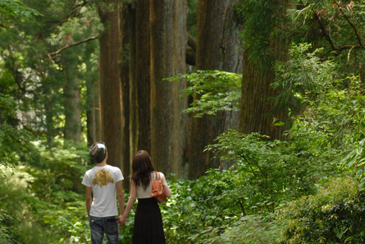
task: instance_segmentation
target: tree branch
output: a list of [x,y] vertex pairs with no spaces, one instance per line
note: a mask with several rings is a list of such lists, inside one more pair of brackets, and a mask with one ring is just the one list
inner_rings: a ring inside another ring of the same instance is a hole
[[337,1],[335,1],[336,4],[339,10],[345,19],[352,28],[353,29],[355,33],[359,43],[362,48],[364,48],[364,45],[362,43],[361,38],[356,28],[352,22],[351,22],[347,16],[343,11],[341,7]]
[[334,45],[329,35],[326,31],[318,14],[315,11],[314,16],[317,20],[319,24],[320,28],[322,31],[324,36],[329,43],[331,45],[332,49],[337,51],[337,49]]
[[58,50],[54,52],[50,53],[48,53],[48,57],[49,55],[50,59],[52,59],[51,57],[59,54],[66,49],[70,48],[71,47],[76,46],[83,43],[94,40],[98,38],[98,36],[92,36],[78,42],[73,43],[69,45],[65,46]]
[[241,199],[238,200],[238,201],[241,208],[241,210],[243,214],[243,216],[246,216],[246,213],[243,205]]
[[48,29],[51,30],[52,30],[58,26],[68,21],[71,17],[75,17],[79,15],[82,7],[90,3],[86,0],[85,0],[80,4],[76,4],[76,0],[74,3],[68,14],[64,19],[60,21],[56,24],[50,28]]

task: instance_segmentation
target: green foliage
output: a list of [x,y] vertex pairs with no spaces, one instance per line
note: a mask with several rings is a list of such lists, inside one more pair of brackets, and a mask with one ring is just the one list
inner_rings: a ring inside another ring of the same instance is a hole
[[[218,184],[213,178],[205,177],[196,182],[184,180],[173,180],[169,184],[173,193],[172,197],[166,205],[160,205],[163,219],[167,243],[204,243],[207,239],[220,233],[235,216],[230,216],[226,213],[231,212],[228,208],[225,212],[221,212],[222,207],[219,206],[219,203],[214,203],[214,194],[221,191],[221,187],[212,187],[213,180]],[[226,184],[222,182],[221,185]]]
[[15,243],[11,240],[13,239],[11,235],[12,235],[12,230],[8,227],[10,226],[14,226],[13,222],[12,224],[13,218],[9,215],[2,209],[0,211],[0,242],[6,244],[8,244]]
[[[346,170],[355,174],[355,178],[360,181],[360,189],[364,190],[364,166],[363,161],[364,155],[363,151],[364,129],[365,124],[364,113],[365,97],[363,93],[363,86],[359,79],[354,77],[336,81],[332,83],[332,87],[319,94],[317,100],[311,100],[309,95],[303,97],[305,102],[310,106],[301,118],[302,122],[296,124],[295,127],[300,129],[303,133],[307,133],[306,129],[312,128],[321,133],[326,135],[326,142],[332,150],[321,151],[321,154],[330,154],[337,155],[337,161],[341,162],[339,170]],[[348,87],[345,89],[342,87]]]
[[205,114],[214,115],[219,111],[224,111],[239,110],[239,106],[238,106],[241,95],[242,74],[239,74],[216,70],[212,71],[206,71],[201,70],[188,74],[184,74],[167,79],[170,81],[178,81],[182,79],[186,79],[188,83],[187,88],[182,91],[182,96],[193,96],[194,100],[189,108],[183,110],[183,112],[191,113],[195,113],[194,117],[201,117]]
[[[119,237],[120,243],[127,244],[132,243],[132,239],[134,226],[134,220],[136,208],[137,204],[134,204],[134,205],[130,212],[126,221],[126,224],[123,226],[124,227],[119,229]],[[129,193],[124,191],[125,203],[125,208],[130,195]]]
[[364,105],[365,97],[363,93],[363,86],[361,80],[356,76],[345,77],[341,74],[336,73],[337,65],[334,59],[321,61],[318,56],[321,50],[315,50],[312,52],[308,52],[311,47],[308,43],[299,45],[294,45],[290,51],[292,58],[287,63],[276,63],[277,78],[272,87],[279,88],[281,92],[273,99],[277,106],[286,106],[285,103],[290,105],[288,107],[293,114],[300,113],[302,114],[297,118],[288,134],[291,136],[301,137],[300,141],[307,137],[302,135],[310,133],[315,138],[319,133],[324,135],[323,143],[328,143],[327,151],[320,146],[321,150],[320,154],[330,154],[337,155],[342,161],[344,167],[357,172],[357,178],[362,181],[363,176],[362,151],[362,140],[364,137]]
[[271,45],[277,38],[283,34],[280,29],[281,23],[286,21],[285,14],[284,14],[288,5],[283,2],[279,2],[271,0],[266,1],[247,0],[243,1],[239,1],[236,5],[236,9],[239,17],[243,20],[245,28],[243,28],[242,36],[243,46],[246,51],[244,55],[247,55],[249,61],[259,64],[259,67],[264,68],[264,69],[270,67],[273,60],[273,45]]
[[37,195],[44,200],[52,202],[57,202],[58,204],[70,202],[80,199],[79,193],[83,192],[84,188],[81,184],[82,178],[87,168],[87,161],[89,161],[89,156],[88,151],[85,145],[72,143],[73,142],[65,142],[65,144],[60,144],[56,147],[49,150],[44,142],[34,142],[39,152],[39,157],[29,164],[30,166],[29,170],[36,179],[33,184],[32,187]]
[[[11,16],[5,16],[2,20],[2,25],[0,29],[0,51],[1,55],[0,64],[0,94],[6,94],[18,102],[19,123],[47,138],[50,145],[54,136],[62,136],[65,116],[63,96],[64,77],[63,68],[68,65],[66,61],[74,62],[78,69],[77,73],[80,84],[80,89],[97,78],[97,72],[89,72],[95,64],[97,50],[97,41],[93,41],[95,45],[91,45],[86,41],[95,39],[102,29],[98,14],[91,2],[77,2],[73,3],[66,1],[48,1],[28,0],[25,4],[41,13],[42,17],[35,15],[22,16],[18,19]],[[87,95],[95,96],[92,92],[88,93],[84,92],[82,99],[86,100]],[[85,111],[81,116],[86,117]]]
[[[332,143],[337,147],[344,149],[348,146],[352,146],[360,141],[364,136],[363,132],[364,122],[363,112],[364,100],[363,90],[361,82],[357,77],[350,77],[346,79],[334,81],[334,87],[322,93],[315,102],[306,98],[306,102],[310,104],[311,110],[307,112],[307,119],[311,119],[320,128],[326,133],[330,135],[333,140]],[[345,89],[342,87],[348,87]]]
[[363,61],[364,59],[364,45],[363,40],[365,34],[363,30],[362,24],[364,20],[364,13],[365,5],[363,1],[350,1],[310,0],[296,0],[297,8],[288,8],[288,15],[292,21],[288,21],[284,28],[291,30],[291,35],[295,42],[311,42],[315,48],[324,47],[323,53],[326,57],[335,55],[337,66],[337,75],[344,77],[362,74]]
[[[220,170],[214,169],[208,170],[205,176],[195,181],[182,181],[174,182],[172,187],[174,194],[164,215],[166,234],[170,243],[260,243],[258,236],[263,239],[261,243],[275,243],[286,238],[281,235],[289,219],[278,222],[271,212],[280,210],[282,206],[304,196],[315,194],[318,188],[333,177],[351,174],[355,166],[358,178],[362,179],[364,166],[362,146],[364,117],[363,85],[357,77],[342,77],[336,73],[338,69],[336,59],[322,59],[323,53],[321,49],[312,49],[310,44],[294,45],[290,49],[291,61],[284,63],[275,63],[277,78],[273,86],[281,92],[272,100],[277,102],[277,106],[286,106],[292,114],[292,126],[286,133],[287,141],[271,140],[265,136],[253,133],[246,135],[233,130],[219,136],[213,145],[209,145],[206,149],[214,152],[219,159],[232,165],[230,168]],[[203,95],[209,90],[200,88],[206,85],[201,77],[195,75],[198,85],[191,88],[189,95]],[[343,216],[331,224],[339,225],[347,216]],[[341,236],[341,229],[337,228],[337,234]],[[205,110],[215,110],[206,105]],[[304,204],[300,209],[306,209]],[[231,84],[232,89],[237,89]],[[209,104],[207,99],[204,103]]]
[[313,45],[306,43],[296,45],[294,43],[289,51],[290,59],[289,61],[285,62],[276,61],[274,68],[276,72],[276,76],[275,81],[271,85],[272,88],[280,91],[277,95],[271,98],[274,104],[274,109],[281,108],[288,108],[296,114],[306,107],[308,104],[303,103],[304,98],[306,95],[308,100],[313,100],[317,99],[319,94],[329,89],[335,75],[335,64],[332,60],[322,61],[319,56],[323,49],[316,49],[312,52],[309,52]]
[[[28,141],[31,146],[34,153],[25,155],[19,158],[17,162],[13,164],[17,167],[0,165],[0,184],[2,195],[0,198],[0,218],[4,219],[0,222],[1,228],[0,237],[12,243],[65,243],[84,242],[87,240],[89,232],[84,201],[80,193],[83,193],[84,187],[81,187],[81,179],[85,171],[87,170],[86,163],[88,152],[84,146],[66,143],[64,144],[59,143],[57,148],[47,149],[43,142],[32,142]],[[12,157],[4,155],[8,158]]]
[[168,182],[169,185],[172,192],[172,196],[165,205],[160,205],[162,215],[163,219],[164,229],[167,243],[191,243],[191,240],[188,239],[192,233],[196,233],[200,227],[200,225],[197,225],[197,215],[198,213],[195,208],[196,205],[191,196],[191,192],[192,190],[190,181],[184,180],[173,180]]
[[9,119],[15,119],[16,117],[15,109],[17,106],[15,101],[11,98],[7,96],[1,95],[0,96],[0,106],[1,110],[0,119],[1,122],[8,122]]
[[18,121],[16,118],[16,110],[18,106],[13,99],[7,96],[2,96],[0,93],[0,148],[1,146],[0,155],[0,161],[3,165],[7,164],[11,164],[15,165],[24,158],[33,156],[34,150],[30,141],[34,139],[32,134],[26,130],[18,130],[17,127]]
[[243,206],[248,214],[260,212],[266,209],[266,211],[273,211],[282,202],[294,199],[304,194],[311,194],[315,189],[315,183],[326,176],[322,172],[329,174],[337,169],[334,164],[328,164],[329,155],[323,154],[319,150],[329,150],[326,142],[327,138],[325,134],[318,133],[317,131],[308,129],[304,132],[298,129],[291,132],[291,141],[266,140],[266,137],[255,133],[248,135],[243,134],[236,131],[230,131],[218,137],[215,144],[208,146],[206,150],[212,150],[222,160],[229,160],[234,162],[234,166],[230,169],[232,176],[236,181],[232,190],[226,189],[226,196],[231,196],[241,199]]
[[34,153],[33,147],[30,142],[34,138],[28,131],[24,130],[18,130],[12,126],[5,124],[0,124],[0,146],[2,150],[0,150],[0,160],[1,164],[12,164],[16,165],[20,161],[26,157],[31,157]]
[[41,15],[39,12],[34,9],[27,7],[25,4],[18,0],[1,0],[0,5],[0,14],[2,15],[21,16],[28,16],[33,15],[37,16]]
[[194,37],[196,37],[196,30],[197,18],[196,14],[197,10],[197,0],[187,0],[188,9],[187,22],[187,29],[189,33],[190,34]]
[[251,215],[249,216],[242,217],[231,226],[223,233],[219,236],[213,239],[211,243],[221,244],[240,243],[260,244],[265,243],[265,244],[276,243],[280,236],[280,231],[281,229],[276,220],[274,216],[268,215],[264,216],[256,215]]
[[43,223],[37,211],[41,208],[48,208],[48,204],[39,200],[28,188],[34,179],[31,175],[24,171],[23,167],[14,168],[10,166],[0,166],[0,190],[2,193],[0,199],[0,223],[1,233],[0,239],[4,239],[10,243],[35,243],[39,237],[39,243],[47,243],[47,239],[50,238],[51,233],[46,230],[42,231]]
[[358,191],[357,182],[350,178],[334,179],[324,187],[320,189],[316,195],[302,198],[296,201],[290,203],[284,208],[278,212],[278,217],[285,228],[283,233],[285,239],[280,243],[362,243],[365,241],[364,224],[365,213],[364,194]]
[[212,169],[208,171],[206,175],[194,181],[182,180],[174,180],[169,183],[173,193],[172,197],[166,205],[160,205],[162,213],[167,243],[256,243],[271,243],[264,240],[270,240],[279,235],[278,227],[274,218],[271,214],[267,214],[265,210],[265,204],[260,206],[261,210],[246,208],[246,214],[251,214],[261,211],[266,216],[244,215],[242,205],[244,200],[241,191],[245,187],[242,183],[242,173],[234,169],[221,171]]
[[354,148],[343,161],[348,167],[352,169],[356,172],[355,179],[359,180],[360,182],[359,187],[361,191],[365,190],[365,156],[364,145],[365,139],[362,139],[359,143],[358,147],[357,148],[354,144]]
[[167,212],[164,213],[164,223],[167,228],[167,236],[176,241],[170,243],[228,243],[234,239],[238,239],[243,236],[236,236],[235,232],[243,229],[247,229],[246,236],[254,243],[255,238],[247,228],[246,224],[256,222],[263,239],[268,239],[278,228],[275,223],[264,223],[253,217],[248,217],[240,220],[240,216],[247,216],[257,214],[267,215],[282,204],[304,195],[314,193],[318,183],[336,170],[336,165],[329,163],[329,159],[333,159],[335,155],[321,155],[321,151],[327,148],[326,135],[318,133],[314,130],[310,133],[298,130],[296,133],[292,133],[292,141],[287,142],[266,140],[265,136],[257,134],[244,135],[235,131],[230,131],[218,137],[216,144],[208,146],[206,150],[213,150],[221,160],[228,160],[234,162],[232,167],[224,170],[212,169],[208,170],[206,175],[192,182],[186,181],[174,182],[172,188],[174,193]]
[[79,200],[63,204],[61,208],[55,204],[51,209],[45,209],[43,217],[44,223],[49,225],[49,227],[53,234],[58,237],[53,239],[52,243],[86,243],[90,242],[90,235],[89,222],[86,213],[85,202]]
[[[184,197],[174,202],[170,224],[180,230],[179,235],[184,243],[256,243],[244,221],[239,220],[241,215],[246,215],[248,219],[253,219],[250,225],[257,223],[257,234],[270,241],[270,236],[280,239],[282,225],[273,219],[262,222],[249,215],[263,214],[280,209],[282,205],[303,196],[314,194],[319,186],[337,175],[343,175],[351,173],[353,166],[357,167],[357,177],[362,180],[363,172],[363,156],[362,145],[364,120],[363,113],[364,101],[362,83],[355,77],[337,80],[334,74],[335,64],[330,60],[323,62],[318,57],[319,51],[308,53],[310,46],[305,44],[292,47],[293,61],[281,65],[281,74],[276,81],[291,99],[298,98],[297,103],[301,106],[302,114],[293,117],[292,126],[286,133],[288,141],[270,141],[264,136],[257,134],[244,135],[235,131],[230,131],[217,137],[216,143],[206,149],[214,151],[216,156],[234,164],[231,168],[222,171],[210,169],[205,176],[193,182],[182,184],[175,190]],[[332,225],[340,225],[346,216],[343,216]],[[343,230],[337,227],[337,235],[341,236]],[[185,223],[185,216],[189,216],[189,222]],[[180,223],[174,219],[181,219],[185,224]],[[301,209],[305,208],[303,203]]]

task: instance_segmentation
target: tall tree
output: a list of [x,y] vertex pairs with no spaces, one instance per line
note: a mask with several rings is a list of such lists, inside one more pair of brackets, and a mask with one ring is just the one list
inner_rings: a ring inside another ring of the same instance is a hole
[[129,126],[130,148],[131,161],[133,156],[138,150],[138,119],[137,114],[138,108],[137,95],[136,74],[139,70],[136,70],[136,44],[137,40],[136,39],[136,23],[137,19],[135,2],[128,5],[129,27],[129,95],[129,105],[130,103],[129,109],[130,113],[129,114]]
[[180,165],[182,165],[184,148],[182,144],[184,140],[181,132],[184,127],[185,122],[180,113],[182,105],[186,107],[186,103],[179,101],[179,89],[186,84],[184,81],[177,83],[169,83],[162,79],[186,72],[185,52],[186,48],[186,24],[187,8],[186,1],[182,0],[150,0],[150,7],[151,35],[151,153],[152,159],[158,170],[168,173],[172,172],[180,175]]
[[136,43],[135,41],[136,49],[136,66],[135,81],[137,92],[137,107],[138,129],[138,150],[143,149],[150,152],[151,148],[151,130],[150,123],[151,119],[150,110],[150,104],[151,100],[150,95],[151,90],[150,65],[150,22],[149,18],[150,6],[150,1],[140,0],[136,0],[136,16],[139,16],[136,19]]
[[80,92],[78,72],[78,59],[77,55],[72,51],[75,51],[71,49],[64,52],[62,58],[64,77],[64,85],[63,89],[64,97],[64,109],[65,117],[64,138],[67,140],[71,140],[77,142],[81,142],[81,109]]
[[[240,44],[239,31],[240,26],[235,11],[235,0],[198,0],[197,5],[197,23],[196,70],[221,70],[238,73],[242,71],[242,53],[239,48]],[[212,143],[215,138],[229,127],[237,128],[238,115],[234,112],[220,112],[215,116],[211,116],[205,115],[201,118],[193,118],[191,129],[191,134],[189,146],[189,178],[193,179],[203,175],[207,168],[219,166],[219,161],[213,160],[210,152],[203,152],[204,148],[208,145]]]
[[130,153],[129,152],[131,158],[137,151],[142,149],[150,152],[151,148],[151,131],[150,126],[151,122],[150,109],[150,89],[151,85],[150,76],[150,23],[149,19],[150,5],[149,1],[135,0],[123,6],[128,6],[125,14],[128,15],[128,35],[129,37],[128,44],[125,48],[129,47],[129,99],[128,103],[129,107],[129,113],[128,117],[129,121]]
[[86,103],[87,128],[87,134],[88,146],[95,142],[101,140],[101,130],[100,123],[101,118],[100,107],[100,96],[99,71],[97,63],[94,63],[94,60],[91,59],[92,55],[95,51],[95,46],[98,43],[87,43],[84,54],[86,67],[85,81],[87,90]]
[[250,134],[248,133],[257,132],[261,134],[270,136],[273,139],[283,139],[284,126],[276,126],[276,123],[286,122],[287,114],[283,111],[276,111],[274,114],[272,110],[273,108],[271,101],[270,103],[269,97],[274,96],[277,92],[269,86],[274,81],[275,77],[274,71],[271,69],[262,71],[260,65],[259,65],[249,61],[246,54],[244,58],[244,63],[241,104],[240,125],[240,132]]
[[278,35],[277,29],[274,25],[282,25],[289,1],[280,2],[272,1],[263,2],[247,1],[243,3],[245,23],[245,48],[243,67],[242,95],[241,99],[240,132],[247,133],[257,132],[269,136],[273,139],[282,139],[285,126],[276,126],[274,122],[286,122],[287,118],[287,114],[284,109],[273,110],[272,102],[268,99],[278,92],[270,87],[275,78],[275,74],[272,65],[276,60],[283,61],[288,59],[288,45],[285,35]]
[[[129,4],[124,3],[120,9],[120,13],[121,43],[120,69],[120,73],[122,90],[122,115],[124,119],[123,130],[123,142],[121,150],[123,153],[123,162],[122,171],[125,176],[130,175],[131,157],[131,147],[130,138],[131,134],[130,127],[131,122],[130,117],[131,106],[130,91],[130,67],[129,63],[130,59],[129,57],[130,37],[130,25],[131,19],[130,8]],[[125,188],[129,190],[129,181],[125,180],[123,183]]]
[[102,125],[103,130],[102,137],[106,144],[109,150],[109,163],[116,166],[122,167],[123,153],[121,149],[123,144],[122,125],[123,125],[122,116],[122,96],[120,74],[119,56],[120,46],[119,5],[117,0],[109,0],[100,6],[99,11],[101,21],[104,25],[105,29],[100,36],[99,40],[100,50],[100,93],[101,103]]

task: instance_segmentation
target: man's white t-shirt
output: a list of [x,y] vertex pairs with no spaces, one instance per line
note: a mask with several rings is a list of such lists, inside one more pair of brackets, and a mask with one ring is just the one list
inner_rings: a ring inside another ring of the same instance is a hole
[[100,167],[96,166],[86,172],[82,181],[82,184],[88,187],[92,187],[93,196],[93,200],[92,205],[90,211],[90,216],[99,217],[104,217],[117,216],[118,214],[116,195],[116,183],[124,179],[121,170],[117,167],[107,165]]

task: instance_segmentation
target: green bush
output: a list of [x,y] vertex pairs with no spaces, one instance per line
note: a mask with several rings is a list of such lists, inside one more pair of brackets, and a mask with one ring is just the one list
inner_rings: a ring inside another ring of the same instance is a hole
[[229,244],[233,243],[237,244],[241,243],[250,244],[260,244],[264,243],[266,244],[277,243],[277,241],[280,237],[280,227],[272,214],[264,216],[256,215],[245,216],[241,218],[237,221],[223,233],[219,236],[211,240],[211,243],[218,244]]
[[313,196],[303,197],[296,201],[291,202],[284,208],[278,211],[279,220],[285,227],[283,231],[283,241],[280,243],[365,243],[365,197],[364,193],[359,191],[358,187],[358,183],[351,178],[340,178],[332,180],[322,188]]
[[0,190],[1,194],[0,199],[0,237],[1,243],[20,243],[24,244],[33,243],[49,243],[50,238],[55,237],[43,222],[42,217],[39,211],[42,209],[47,209],[49,204],[40,200],[29,190],[28,186],[32,182],[33,177],[24,171],[22,167],[13,168],[10,166],[6,166],[0,165]]

